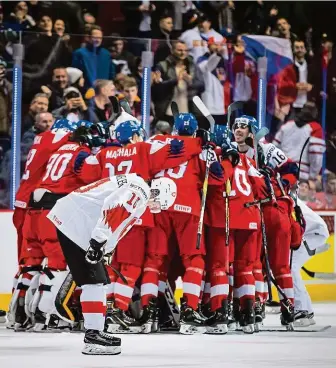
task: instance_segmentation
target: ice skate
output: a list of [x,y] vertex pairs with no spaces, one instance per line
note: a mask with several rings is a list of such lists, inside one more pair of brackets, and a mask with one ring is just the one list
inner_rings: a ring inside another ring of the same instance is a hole
[[32,326],[32,324],[30,320],[27,316],[24,309],[24,306],[18,305],[16,311],[15,315],[14,330],[17,332],[21,331],[19,332],[25,331],[31,328]]
[[121,353],[121,339],[116,337],[108,333],[96,330],[88,329],[85,334],[84,341],[85,345],[82,353],[86,355],[116,355]]
[[294,311],[292,311],[288,308],[287,308],[283,310],[282,310],[281,314],[280,319],[282,325],[285,326],[288,331],[293,331],[294,329],[294,319],[295,321],[294,315]]
[[181,297],[181,311],[180,324],[180,328],[179,332],[182,334],[188,335],[199,334],[204,334],[206,331],[205,323],[205,319],[201,317],[199,313],[187,305],[185,300]]
[[228,330],[231,331],[235,331],[239,328],[240,312],[239,300],[234,299],[233,301],[229,302],[228,309]]
[[106,318],[106,326],[107,332],[111,333],[120,334],[126,334],[124,333],[132,334],[141,333],[142,329],[140,322],[131,317],[127,315],[127,313],[120,309],[114,308],[109,314]]
[[294,327],[309,327],[311,324],[308,315],[308,311],[296,311],[294,315]]
[[140,321],[141,325],[141,332],[145,334],[147,334],[151,332],[157,332],[159,328],[159,310],[157,306],[157,300],[154,299],[150,300],[149,305],[144,307],[143,312],[143,314]]
[[248,300],[246,304],[247,304],[246,308],[241,311],[240,324],[244,333],[249,334],[253,334],[255,331],[255,315],[253,306],[253,302],[252,300]]
[[228,300],[223,300],[222,305],[222,307],[216,310],[212,315],[212,316],[207,319],[206,324],[207,333],[212,334],[226,334],[228,331],[228,324],[229,320],[228,313]]

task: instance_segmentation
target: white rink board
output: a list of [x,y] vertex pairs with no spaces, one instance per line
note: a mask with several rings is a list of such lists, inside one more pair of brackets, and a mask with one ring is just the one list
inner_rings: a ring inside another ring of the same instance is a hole
[[[326,331],[317,333],[301,332],[263,332],[253,335],[246,335],[234,333],[223,336],[198,335],[186,336],[174,334],[120,335],[122,339],[122,354],[117,356],[85,356],[81,354],[83,333],[38,334],[34,333],[17,333],[0,327],[0,367],[7,368],[71,368],[192,368],[286,368],[296,367],[336,368],[336,304],[316,304],[315,308],[317,325],[333,325]],[[279,315],[267,315],[266,324],[274,325],[279,323]]]
[[0,211],[0,294],[4,294],[11,293],[13,282],[14,275],[17,271],[17,237],[16,230],[12,222],[13,211]]

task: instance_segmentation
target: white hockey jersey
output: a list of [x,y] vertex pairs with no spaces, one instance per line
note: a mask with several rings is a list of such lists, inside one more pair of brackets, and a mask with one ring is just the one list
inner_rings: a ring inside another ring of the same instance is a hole
[[303,179],[316,178],[319,174],[322,167],[323,158],[323,154],[326,150],[325,141],[323,138],[323,131],[321,125],[316,122],[312,122],[300,127],[296,125],[294,119],[284,124],[277,133],[273,141],[276,146],[282,149],[287,156],[298,164],[299,164],[300,154],[307,139],[309,138],[309,142],[304,150],[301,161],[300,174],[300,178]]
[[306,228],[304,233],[304,237],[310,249],[315,249],[325,244],[326,241],[329,236],[329,232],[326,224],[322,218],[302,201],[298,197],[297,203],[300,207],[302,211],[304,218],[306,222]]
[[86,251],[89,245],[89,241],[92,237],[99,242],[107,240],[105,251],[107,253],[111,252],[115,247],[120,239],[129,231],[137,219],[139,219],[146,209],[149,198],[150,188],[143,179],[135,174],[128,174],[105,178],[80,188],[59,200],[47,216],[62,233],[83,249]]

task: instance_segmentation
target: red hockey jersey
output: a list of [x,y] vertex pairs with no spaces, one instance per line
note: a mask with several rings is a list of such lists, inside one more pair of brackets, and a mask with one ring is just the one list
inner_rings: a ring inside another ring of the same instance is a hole
[[35,190],[40,181],[45,169],[46,165],[51,154],[68,141],[69,133],[62,130],[58,130],[55,132],[49,131],[41,133],[35,137],[33,144],[28,154],[24,173],[21,180],[20,186],[17,193],[14,205],[21,208],[27,208],[31,193]]
[[[182,212],[191,214],[196,216],[200,216],[201,197],[200,195],[205,176],[206,162],[206,151],[202,151],[199,155],[195,156],[189,160],[182,163],[176,167],[163,170],[156,174],[154,178],[166,177],[172,179],[175,183],[177,187],[177,193],[174,205],[168,209],[168,211],[175,212]],[[209,186],[215,185],[219,186],[223,184],[225,179],[222,169],[217,160],[216,154],[212,151],[210,161],[213,166],[209,176]],[[175,138],[183,140],[186,142],[193,142],[194,138],[179,136],[158,135],[151,138],[153,140],[165,138],[167,142]]]
[[53,193],[63,194],[67,194],[86,184],[74,171],[75,161],[80,152],[84,152],[90,155],[90,149],[86,146],[81,145],[75,142],[68,142],[62,146],[54,153],[50,157],[45,170],[42,176],[41,181],[38,187],[46,189]]
[[[253,202],[256,199],[254,195],[256,187],[258,192],[265,190],[265,187],[262,175],[254,168],[251,160],[245,154],[240,154],[240,162],[233,170],[225,159],[221,163],[225,172],[230,173],[231,191],[229,197],[229,223],[230,229],[243,229],[254,230],[258,229],[260,221],[259,212],[257,206],[246,207],[245,204]],[[214,227],[224,228],[226,216],[225,209],[226,183],[219,187],[209,187],[204,223],[209,226]]]

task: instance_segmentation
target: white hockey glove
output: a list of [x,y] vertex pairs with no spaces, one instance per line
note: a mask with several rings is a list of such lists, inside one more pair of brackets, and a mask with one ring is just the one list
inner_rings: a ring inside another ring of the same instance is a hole
[[89,240],[90,245],[86,253],[85,258],[86,262],[90,263],[91,264],[96,264],[103,260],[104,255],[106,240],[100,243],[95,240],[93,238]]

